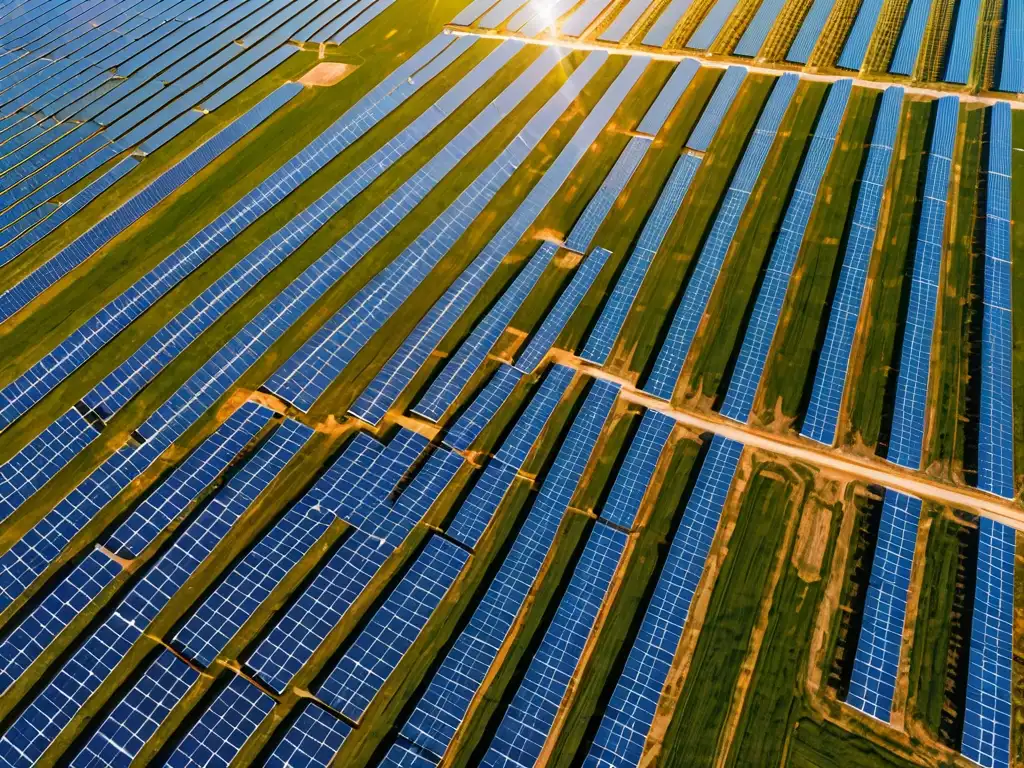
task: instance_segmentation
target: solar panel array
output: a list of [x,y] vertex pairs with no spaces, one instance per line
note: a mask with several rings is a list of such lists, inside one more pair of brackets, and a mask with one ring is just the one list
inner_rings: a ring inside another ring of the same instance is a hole
[[317,766],[327,768],[351,731],[351,727],[314,703],[307,703],[301,707],[298,719],[291,725],[266,762],[267,768],[296,768],[300,766]]
[[944,63],[943,81],[967,85],[970,77],[980,8],[980,0],[966,0],[957,6],[957,12]]
[[676,67],[652,104],[645,114],[638,127],[639,132],[655,136],[659,133],[684,92],[689,86],[700,67],[699,63],[693,59],[683,59]]
[[686,43],[686,47],[698,50],[706,50],[711,47],[715,40],[720,34],[723,27],[737,6],[739,0],[717,0],[704,17],[701,23]]
[[482,598],[401,729],[398,743],[391,748],[381,765],[402,765],[418,749],[434,755],[435,762],[447,749],[473,698],[506,638],[549,551],[556,531],[575,491],[618,393],[618,387],[596,380],[574,421],[515,540]]
[[671,0],[664,8],[643,39],[643,44],[658,47],[664,46],[681,19],[690,6],[692,0]]
[[930,13],[931,3],[927,0],[911,0],[904,17],[902,29],[889,68],[890,73],[910,76],[914,71]]
[[846,703],[879,720],[889,722],[896,683],[905,622],[907,598],[921,509],[921,500],[887,489],[882,510],[870,577],[864,604],[863,615]]
[[1007,499],[1015,495],[1013,392],[1012,270],[1011,233],[1012,116],[1009,104],[1003,103],[991,107],[986,175],[986,200],[981,379],[981,398],[978,427],[978,487]]
[[643,499],[649,488],[660,457],[676,423],[670,416],[649,409],[644,415],[637,432],[633,438],[624,460],[615,477],[611,490],[600,511],[600,518],[624,529],[633,529]]
[[758,56],[784,5],[784,0],[764,0],[759,6],[753,18],[747,27],[733,51],[733,55],[754,58]]
[[860,7],[843,49],[837,61],[837,66],[846,69],[860,71],[863,65],[874,31],[876,22],[882,10],[883,0],[865,0]]
[[925,402],[927,397],[932,343],[945,232],[947,201],[952,157],[959,119],[960,103],[957,97],[943,97],[938,103],[928,159],[914,253],[909,302],[900,353],[896,395],[888,454],[889,461],[911,469],[920,468],[925,426]]
[[586,766],[614,768],[639,765],[645,742],[656,712],[658,703],[679,644],[693,597],[699,583],[724,504],[738,466],[742,445],[715,435],[704,460],[643,618],[642,623],[606,708],[584,762]]
[[456,450],[467,451],[507,399],[523,377],[522,373],[509,365],[502,364],[450,429],[445,433],[444,444]]
[[649,5],[649,0],[628,0],[620,9],[611,24],[599,37],[601,41],[618,43],[633,28],[640,17],[647,9]]
[[821,112],[773,246],[767,267],[750,316],[721,410],[723,416],[741,422],[746,422],[766,364],[770,347],[779,321],[789,284],[818,195],[819,188],[835,146],[852,87],[852,81],[847,79],[833,83]]
[[747,68],[738,66],[730,66],[719,80],[715,90],[703,111],[699,120],[688,138],[686,147],[699,152],[707,151],[725,116],[731,107],[747,74]]
[[798,79],[794,74],[786,74],[778,79],[763,110],[735,174],[726,193],[709,235],[699,255],[680,304],[667,333],[650,374],[643,387],[644,391],[660,399],[670,400],[683,365],[739,223],[764,163],[775,141],[780,124],[795,91]]
[[841,268],[831,307],[825,337],[815,372],[811,395],[800,434],[827,445],[834,444],[854,337],[858,321],[884,193],[888,182],[903,100],[903,89],[890,86],[882,96],[866,160],[860,175],[857,197],[846,243],[841,256]]
[[835,0],[814,0],[786,56],[786,61],[797,64],[807,64],[810,60],[811,56],[835,4]]
[[[426,314],[423,319],[359,397],[348,412],[371,424],[377,425],[429,356],[493,275],[502,261],[552,200],[645,70],[650,61],[642,56],[630,59],[541,178],[491,240]],[[579,273],[580,283],[567,289],[566,294],[571,296],[595,276],[588,261]],[[517,361],[516,367],[523,371],[533,358]],[[306,390],[303,402],[311,402],[317,395]],[[522,353],[536,356],[536,348]]]
[[1012,681],[1014,606],[1014,571],[1016,530],[1010,527],[982,517],[979,521],[978,564],[971,629],[970,650],[961,752],[976,763],[989,768],[1007,768],[1011,763]]
[[561,34],[569,36],[579,36],[590,26],[605,9],[613,4],[614,0],[585,0],[578,8],[560,27]]
[[1004,7],[1003,36],[1001,54],[1001,64],[997,86],[1002,91],[1012,93],[1024,93],[1024,10],[1018,3],[1007,3]]

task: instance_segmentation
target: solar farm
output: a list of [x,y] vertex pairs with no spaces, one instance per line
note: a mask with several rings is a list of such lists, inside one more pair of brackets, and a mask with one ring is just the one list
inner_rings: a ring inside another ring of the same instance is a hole
[[553,767],[1007,768],[1024,765],[1024,580],[1014,580],[1024,519],[1024,326],[1011,313],[1024,294],[1024,2],[1013,0],[0,0],[0,766]]

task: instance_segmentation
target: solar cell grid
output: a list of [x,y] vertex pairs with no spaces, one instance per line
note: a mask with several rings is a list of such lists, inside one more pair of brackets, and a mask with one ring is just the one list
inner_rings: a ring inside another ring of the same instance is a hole
[[671,0],[658,17],[643,39],[643,44],[658,47],[664,46],[677,25],[691,5],[692,0]]
[[758,56],[769,33],[772,29],[782,8],[785,4],[784,0],[763,0],[733,51],[733,55],[754,58]]
[[532,373],[552,348],[571,317],[590,289],[611,253],[605,248],[595,248],[577,269],[572,279],[553,306],[516,360],[515,367],[525,373]]
[[846,703],[862,712],[889,723],[902,643],[907,597],[921,508],[921,500],[890,490],[886,490],[862,620]]
[[967,84],[971,70],[980,6],[979,0],[965,0],[958,4],[951,38],[946,51],[943,76],[944,82]]
[[883,0],[866,0],[860,7],[837,64],[841,68],[859,71],[862,67],[875,27],[883,6]]
[[730,66],[722,76],[688,139],[686,146],[691,149],[701,152],[706,151],[717,132],[723,119],[733,103],[738,92],[747,75],[747,68],[739,66]]
[[648,733],[685,625],[692,599],[697,588],[728,492],[734,478],[742,449],[741,444],[716,436],[712,441],[676,532],[639,630],[584,762],[587,768],[620,768],[639,765]]
[[335,710],[356,721],[360,720],[374,697],[409,649],[467,562],[469,555],[465,550],[438,536],[433,536],[391,593],[355,639],[315,693]]
[[607,42],[621,42],[622,38],[633,28],[640,17],[649,6],[649,0],[629,0],[625,4],[619,7],[617,14],[608,28],[599,36],[599,40]]
[[444,444],[455,450],[467,451],[522,378],[522,374],[511,366],[502,364],[443,438]]
[[613,4],[613,0],[585,0],[560,27],[559,31],[562,35],[578,37],[593,23],[604,10]]
[[711,47],[715,40],[721,32],[722,28],[737,6],[738,0],[718,0],[707,13],[699,26],[686,43],[686,47],[701,50],[706,50]]
[[735,233],[761,169],[775,141],[777,131],[795,90],[798,80],[797,75],[787,74],[778,79],[764,108],[730,185],[686,287],[685,292],[651,372],[642,389],[660,399],[670,400],[699,323],[703,315]]
[[[814,0],[786,56],[786,61],[798,64],[807,64],[810,60],[811,56],[835,4],[835,0]],[[873,1],[866,0],[865,5]]]
[[450,358],[412,411],[436,423],[459,397],[491,349],[505,331],[514,316],[535,286],[558,249],[557,244],[545,241],[509,286]]
[[351,731],[351,727],[315,704],[307,703],[302,706],[298,719],[289,727],[284,736],[267,760],[266,768],[293,768],[318,766],[322,768],[327,768]]
[[889,69],[890,73],[910,76],[913,72],[916,65],[931,7],[930,0],[911,0],[904,16],[902,29],[893,56]]
[[833,444],[844,393],[850,355],[859,315],[883,197],[889,175],[904,93],[901,88],[891,87],[886,90],[882,98],[864,168],[862,172],[849,235],[842,256],[842,265],[830,312],[825,338],[815,373],[811,396],[801,430],[802,435],[827,445]]
[[[603,129],[650,62],[646,57],[632,57],[537,183],[498,232],[434,305],[358,399],[349,412],[373,425],[379,423],[428,357],[493,275],[503,260],[551,201]],[[331,364],[332,378],[340,372],[351,358],[351,353]],[[585,275],[592,281],[590,261],[599,258],[596,252],[577,274],[581,281]],[[429,265],[421,265],[423,271],[401,293],[405,297],[417,286]],[[303,393],[303,402],[311,404],[322,391],[307,388]],[[535,356],[543,342],[523,354],[534,354],[535,361],[528,357],[525,366],[532,367],[540,360]],[[524,361],[521,357],[516,367],[524,369]]]
[[676,422],[670,416],[649,409],[643,416],[638,430],[631,443],[621,467],[616,475],[610,492],[599,514],[600,518],[626,529],[633,529],[638,511],[652,479],[660,457]]
[[999,90],[1012,93],[1019,93],[1024,92],[1024,7],[1017,3],[1005,3],[1004,10],[1001,65],[998,81]]

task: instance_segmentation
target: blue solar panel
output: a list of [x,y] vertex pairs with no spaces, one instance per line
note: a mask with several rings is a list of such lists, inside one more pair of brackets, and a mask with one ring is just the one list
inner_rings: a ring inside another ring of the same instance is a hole
[[1001,56],[1002,62],[998,80],[998,88],[1003,91],[1014,93],[1024,92],[1024,8],[1019,3],[1009,2],[1004,4],[1003,34]]
[[528,666],[522,681],[493,736],[490,746],[482,762],[483,766],[527,766],[537,764],[547,738],[570,684],[574,678],[585,647],[627,542],[627,533],[599,524],[594,526],[550,624]]
[[687,147],[696,151],[702,152],[706,151],[717,132],[723,119],[733,103],[738,92],[747,75],[747,68],[739,66],[730,66],[720,79],[697,124],[692,131],[687,142]]
[[865,600],[863,618],[846,703],[866,714],[889,723],[903,637],[907,597],[921,508],[921,500],[890,490],[886,490],[870,578]]
[[764,163],[775,141],[777,131],[798,83],[797,75],[785,74],[777,80],[724,198],[710,233],[702,249],[678,309],[651,372],[643,388],[649,394],[670,401],[699,323],[706,310],[707,304],[738,225]]
[[595,248],[578,268],[572,279],[553,306],[516,360],[515,367],[525,373],[530,373],[535,370],[550,350],[575,311],[590,289],[611,253],[605,248]]
[[315,704],[307,703],[301,707],[301,712],[297,720],[291,725],[266,762],[266,768],[311,768],[315,766],[327,768],[351,731],[350,726]]
[[646,221],[640,237],[595,324],[589,335],[581,357],[598,365],[604,365],[611,351],[651,264],[671,225],[701,163],[701,157],[687,153],[679,158],[667,183],[660,193],[652,213]]
[[494,345],[505,331],[514,316],[535,286],[558,249],[556,243],[544,242],[520,273],[448,360],[441,372],[433,381],[427,391],[411,411],[436,423],[459,397]]
[[791,278],[817,198],[820,185],[831,157],[852,87],[852,80],[844,79],[833,84],[819,118],[803,161],[798,179],[787,206],[781,227],[774,242],[768,264],[744,336],[721,411],[728,418],[745,423],[750,413],[754,398],[760,383]]
[[952,83],[967,84],[971,71],[980,5],[979,0],[964,0],[957,5],[957,13],[952,34],[946,53],[943,81]]
[[599,36],[599,40],[607,42],[620,42],[625,35],[630,31],[649,6],[649,0],[629,0],[619,10],[615,18],[608,28]]
[[655,137],[658,134],[684,92],[689,86],[700,67],[699,63],[694,59],[687,58],[680,61],[670,77],[643,118],[637,130]]
[[361,527],[351,531],[337,551],[247,660],[245,665],[274,691],[283,692],[291,679],[305,663],[390,555],[434,503],[461,465],[461,457],[437,449],[395,502],[380,502],[365,519]]
[[[835,0],[814,0],[786,56],[786,61],[798,64],[807,64],[810,58],[835,4]],[[866,0],[865,5],[874,1]]]
[[834,444],[852,346],[859,315],[884,192],[887,184],[903,100],[903,88],[891,87],[883,95],[866,160],[859,182],[859,189],[847,242],[842,255],[841,270],[831,309],[825,338],[815,373],[811,397],[801,431],[802,435],[827,445]]
[[961,751],[966,757],[987,768],[1008,768],[1010,764],[1010,739],[1012,715],[1013,613],[1015,542],[1017,532],[1011,527],[980,517],[977,579],[975,588],[963,733]]
[[573,379],[573,369],[556,365],[551,368],[495,455],[475,483],[470,493],[462,503],[447,530],[449,536],[469,547],[475,547],[536,442],[558,403]]
[[712,45],[736,7],[738,0],[717,0],[707,13],[699,26],[686,43],[686,47],[698,50],[707,50]]
[[774,26],[778,16],[785,4],[785,0],[764,0],[760,5],[756,13],[733,51],[733,55],[753,58],[758,56],[770,31]]
[[165,765],[169,768],[188,768],[194,766],[228,766],[248,739],[273,708],[276,701],[241,676],[235,675],[169,756]]
[[585,0],[561,26],[560,33],[566,36],[579,37],[607,7],[612,6],[613,0]]
[[[617,395],[619,388],[602,381],[596,381],[562,444],[535,502],[499,570],[466,627],[459,636],[401,731],[401,738],[439,756],[443,754],[467,711],[469,704],[483,680],[524,601],[553,541],[554,535],[574,493]],[[400,744],[394,748],[402,752],[409,751]]]
[[168,651],[163,650],[147,669],[142,677],[116,705],[84,747],[79,751],[70,764],[74,768],[94,768],[101,766],[127,768],[167,716],[199,678],[199,673]]
[[1013,340],[1011,290],[1012,276],[1011,225],[1012,117],[1010,106],[1004,102],[991,107],[986,182],[985,255],[982,336],[981,397],[979,419],[978,486],[983,490],[1012,499],[1015,492],[1013,426]]
[[[456,322],[508,254],[532,225],[540,213],[551,201],[608,122],[649,63],[644,56],[630,60],[538,182],[499,231],[433,306],[348,412],[372,424],[378,424],[444,336]],[[427,273],[426,265],[420,264],[417,278],[404,280],[406,284],[394,299],[401,301],[412,292]],[[331,361],[330,368],[337,376],[354,354],[354,351]],[[322,391],[323,387],[315,389],[308,388],[302,394],[301,405],[308,407]],[[576,276],[591,276],[589,261],[599,258],[595,253]],[[371,326],[362,328],[360,334],[369,334],[380,328]],[[524,371],[522,361],[515,366]],[[574,292],[572,284],[565,295]],[[322,368],[317,367],[317,373],[323,376]],[[310,378],[308,370],[301,377]]]
[[920,468],[933,333],[945,231],[946,213],[952,154],[958,126],[960,106],[958,97],[945,97],[939,100],[928,161],[911,279],[910,296],[898,366],[897,390],[887,459],[898,465],[913,469]]
[[606,520],[624,529],[632,529],[636,522],[636,516],[649,487],[660,457],[676,422],[670,416],[649,409],[644,415],[639,428],[631,443],[621,467],[616,474],[611,490],[599,513],[601,520]]
[[369,705],[411,646],[467,562],[469,555],[467,551],[439,536],[432,536],[398,584],[356,637],[315,693],[318,698],[353,721],[359,721]]
[[444,444],[456,450],[464,451],[469,449],[472,444],[504,403],[522,378],[522,374],[511,366],[502,365],[475,398],[468,408],[445,435],[443,440]]
[[878,19],[883,5],[883,0],[864,0],[858,12],[841,54],[837,62],[838,67],[857,71],[861,70]]
[[889,69],[890,73],[909,76],[913,74],[930,12],[931,6],[930,0],[911,0],[904,17],[902,30],[895,49]]
[[741,444],[716,436],[704,461],[646,611],[642,624],[606,709],[584,763],[587,768],[620,768],[639,765],[646,739],[687,619],[689,609],[703,570],[728,492],[734,478],[742,449]]
[[684,14],[690,7],[692,0],[671,0],[661,13],[642,41],[644,45],[659,47],[664,46]]
[[473,0],[468,5],[455,16],[451,23],[457,25],[469,26],[478,19],[492,7],[496,5],[499,0]]
[[335,33],[331,38],[331,42],[337,44],[341,44],[385,10],[394,4],[397,0],[371,0],[371,4],[350,22],[339,32]]

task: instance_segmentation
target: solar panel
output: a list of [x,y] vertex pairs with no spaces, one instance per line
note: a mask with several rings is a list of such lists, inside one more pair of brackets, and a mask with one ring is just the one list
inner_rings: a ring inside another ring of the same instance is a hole
[[702,317],[739,223],[764,163],[774,143],[779,126],[794,93],[798,80],[795,74],[785,74],[777,80],[724,198],[711,230],[703,247],[650,375],[642,388],[645,392],[665,400],[670,400],[699,323]]
[[659,133],[672,111],[700,68],[700,64],[694,59],[687,58],[680,61],[648,110],[637,129],[640,132],[655,136]]
[[1024,10],[1018,3],[1006,3],[1004,7],[1003,34],[1001,50],[1001,67],[998,80],[998,86],[999,90],[1012,93],[1019,93],[1024,92]]
[[958,4],[952,35],[947,47],[943,77],[944,82],[967,84],[971,70],[980,5],[979,0],[966,0]]
[[579,266],[570,282],[546,316],[516,360],[515,367],[525,373],[531,373],[543,360],[592,286],[611,253],[605,248],[596,248]]
[[920,468],[932,341],[945,230],[946,212],[952,154],[956,136],[960,106],[956,96],[939,99],[928,161],[911,278],[910,295],[898,366],[897,388],[887,459],[892,462],[911,469]]
[[686,47],[698,50],[707,50],[712,45],[736,7],[738,0],[717,0],[704,17],[701,23],[686,43]]
[[631,30],[649,5],[649,0],[628,0],[619,10],[614,20],[598,39],[605,42],[621,42],[622,38]]
[[[835,4],[835,0],[814,0],[786,56],[786,61],[792,63],[806,65],[809,61],[815,47]],[[864,5],[874,1],[866,0]]]
[[865,0],[860,7],[837,64],[840,68],[858,71],[861,70],[876,24],[882,9],[883,0]]
[[862,712],[889,723],[903,637],[907,597],[921,508],[921,500],[887,489],[885,496],[857,646],[846,703]]
[[[378,424],[428,357],[492,276],[502,261],[533,224],[539,214],[551,201],[608,122],[649,63],[647,57],[632,57],[535,186],[488,244],[433,306],[348,412],[372,424]],[[586,263],[576,276],[590,275],[590,267]],[[411,292],[420,280],[414,280],[407,288]],[[305,397],[315,399],[316,393],[307,390]],[[523,369],[522,357],[515,367]]]
[[904,16],[902,29],[888,71],[893,74],[911,75],[914,71],[930,12],[931,4],[929,0],[911,0]]
[[743,423],[747,421],[760,383],[794,268],[817,200],[819,188],[830,160],[852,87],[852,80],[846,79],[835,82],[830,89],[802,163],[796,185],[790,197],[780,229],[776,236],[766,270],[740,348],[721,410],[723,416]]
[[301,706],[301,711],[297,720],[291,725],[266,762],[266,768],[311,768],[315,766],[327,768],[351,731],[351,727],[315,704],[308,703]]
[[979,416],[978,485],[980,489],[1011,499],[1015,493],[1013,425],[1013,341],[1011,296],[1012,272],[1011,229],[1012,117],[1009,104],[1001,103],[991,107],[986,180],[985,255],[982,330],[981,399]]
[[522,373],[508,365],[501,365],[492,377],[453,426],[445,435],[443,441],[446,446],[463,451],[468,450],[505,401],[522,378]]
[[470,380],[523,304],[558,250],[557,244],[545,241],[513,281],[448,360],[441,372],[433,381],[427,391],[411,411],[436,423],[462,394]]
[[642,44],[657,47],[663,47],[684,14],[690,7],[692,0],[671,0],[658,17],[643,39]]
[[316,696],[334,709],[354,721],[361,719],[370,703],[414,642],[468,560],[468,551],[438,536],[432,536],[388,597],[372,616],[316,691]]
[[533,765],[537,763],[570,684],[576,675],[583,652],[627,542],[627,534],[598,523],[593,528],[554,616],[526,670],[525,675],[494,734],[489,748],[482,761],[482,766]]
[[743,446],[720,436],[714,436],[676,532],[639,630],[584,762],[589,767],[620,768],[639,765],[645,742],[656,712],[657,706],[680,641],[693,597],[698,586],[728,492],[734,478]]
[[86,744],[71,761],[72,768],[93,768],[97,766],[128,766],[167,716],[199,678],[199,674],[191,667],[164,649],[149,666],[141,678],[116,705]]
[[166,765],[175,768],[194,766],[228,766],[249,738],[274,707],[275,700],[240,676],[234,675],[228,684],[168,757]]
[[677,161],[668,181],[662,190],[634,248],[608,299],[587,339],[581,358],[599,365],[605,364],[637,295],[648,270],[674,219],[701,163],[701,158],[685,152]]
[[612,6],[613,0],[585,0],[561,26],[560,33],[566,36],[579,37],[607,7]]
[[725,116],[731,107],[739,90],[747,75],[747,68],[739,66],[730,66],[720,79],[697,124],[691,132],[686,147],[699,152],[705,152],[716,134]]
[[961,753],[980,765],[992,768],[1007,768],[1010,764],[1010,739],[1012,716],[1013,607],[1015,543],[1016,530],[986,518],[979,518],[978,566],[971,629],[970,652]]
[[903,100],[903,88],[889,87],[882,98],[865,164],[859,180],[858,192],[848,238],[841,257],[841,270],[831,307],[825,338],[815,372],[812,392],[801,431],[802,435],[827,445],[834,444],[840,408],[842,403],[851,351],[858,320],[884,192],[887,184]]
[[[400,732],[400,739],[391,752],[409,753],[408,744],[417,745],[420,749],[439,757],[444,754],[477,691],[503,643],[551,547],[555,533],[570,502],[618,393],[618,387],[596,380],[576,417],[526,518],[498,571],[465,628],[458,637]],[[384,761],[400,759],[398,754]]]
[[756,13],[744,32],[732,53],[736,56],[755,58],[760,52],[770,31],[774,26],[780,12],[785,4],[785,0],[764,0],[758,8]]
[[649,409],[644,415],[639,428],[630,445],[622,465],[616,475],[610,492],[599,513],[600,518],[625,529],[632,529],[636,522],[636,516],[649,487],[660,457],[676,422],[670,416]]

